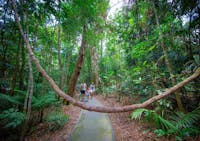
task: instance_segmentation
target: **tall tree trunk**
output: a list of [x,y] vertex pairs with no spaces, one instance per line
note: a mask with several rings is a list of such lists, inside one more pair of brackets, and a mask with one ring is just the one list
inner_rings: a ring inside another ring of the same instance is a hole
[[[24,107],[25,119],[24,124],[22,128],[21,136],[20,140],[23,141],[28,128],[28,125],[31,113],[31,105],[32,101],[33,89],[33,73],[31,59],[30,54],[28,54],[28,67],[29,71],[28,86],[26,97],[24,103]],[[24,19],[27,24],[27,20],[28,19],[27,15],[23,10]],[[26,27],[27,36],[29,34],[28,25]],[[28,39],[28,36],[27,37]]]
[[20,55],[20,50],[22,46],[22,42],[23,42],[20,36],[19,38],[19,42],[16,55],[15,60],[16,58],[15,67],[15,68],[13,72],[15,73],[13,73],[12,86],[11,95],[15,94],[14,93],[14,90],[16,86],[17,80],[19,73],[19,65],[20,59],[19,55],[20,57],[19,53]]
[[63,70],[61,56],[61,45],[60,34],[61,30],[60,19],[60,13],[61,15],[60,10],[60,0],[58,0],[59,7],[58,11],[59,10],[58,22],[57,27],[58,25],[58,31],[57,36],[58,36],[57,40],[58,52],[58,61],[59,75],[59,85],[62,90],[63,86]]
[[90,49],[91,63],[92,68],[91,66],[92,70],[92,79],[90,80],[94,81],[96,86],[100,85],[99,84],[99,78],[98,69],[99,71],[98,64],[98,54],[96,48],[92,46]]
[[31,60],[29,53],[28,55],[28,63],[29,73],[28,88],[24,104],[24,112],[26,115],[23,127],[22,126],[22,131],[20,140],[23,141],[25,135],[28,127],[28,123],[30,118],[31,112],[32,94],[33,96],[33,74]]
[[[6,61],[7,49],[6,44],[5,40],[6,41],[4,34],[5,36],[5,31],[7,30],[3,29],[5,30],[1,30],[1,37],[0,35],[1,39],[1,52],[2,50],[0,58],[1,57],[2,59],[1,60],[2,64],[0,68],[0,78],[6,79],[4,78],[6,78],[6,74],[7,68],[6,63],[7,59]],[[7,25],[6,24],[6,19],[7,11],[8,7],[7,9],[6,4],[3,5],[3,10],[4,12],[2,17],[3,19],[3,25]],[[6,28],[4,26],[2,27]],[[6,90],[5,91],[6,93]]]
[[81,71],[84,60],[85,52],[87,46],[86,43],[85,38],[86,28],[86,24],[83,28],[82,38],[81,45],[79,52],[78,59],[75,66],[75,69],[70,79],[69,83],[69,87],[68,94],[73,97],[75,89],[76,84]]
[[21,63],[19,77],[19,88],[20,90],[24,90],[24,71],[26,63],[25,60],[25,52],[24,47],[24,43],[23,41],[23,45],[21,49],[21,62],[20,60]]
[[140,34],[140,29],[138,21],[139,21],[139,9],[138,0],[135,0],[136,11],[135,9],[136,15],[135,19],[136,21],[136,30],[137,28],[136,37],[138,39],[140,39],[141,35]]
[[[164,55],[165,63],[166,65],[171,78],[171,82],[173,86],[174,85],[176,84],[176,81],[174,77],[172,66],[169,60],[169,59],[166,47],[165,48],[163,34],[161,30],[159,28],[160,25],[159,20],[157,13],[156,6],[155,8],[155,3],[153,3],[154,8],[154,12],[156,20],[156,23],[159,30],[159,38],[161,47]],[[181,98],[179,93],[177,92],[175,92],[175,95],[178,107],[180,111],[185,112],[183,105],[181,101]]]
[[7,48],[5,42],[4,36],[4,32],[2,30],[1,32],[1,44],[3,53],[2,54],[2,60],[1,58],[2,63],[2,67],[0,68],[1,72],[0,77],[5,78],[6,78],[6,72],[7,66],[6,68],[6,63],[7,59],[6,61]]
[[66,53],[69,54],[65,56],[65,60],[66,64],[65,62],[65,67],[62,67],[66,69],[64,74],[63,83],[64,87],[68,86],[69,85],[69,81],[71,74],[70,75],[70,71],[69,67],[70,69],[70,65],[72,58],[72,50],[73,46],[71,46],[69,50],[70,51]]
[[62,90],[62,83],[63,79],[61,78],[63,78],[62,71],[62,67],[61,54],[60,50],[61,50],[60,36],[60,32],[61,28],[60,25],[60,21],[58,24],[58,42],[57,40],[58,46],[58,61],[59,75],[59,86]]

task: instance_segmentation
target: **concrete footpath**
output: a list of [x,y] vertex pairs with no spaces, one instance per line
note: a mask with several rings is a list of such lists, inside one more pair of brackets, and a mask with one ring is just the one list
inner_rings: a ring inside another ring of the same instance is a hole
[[[94,112],[83,110],[82,110],[80,118],[75,128],[70,136],[67,140],[68,141],[115,141],[114,133],[109,119],[107,115],[108,114],[102,113]],[[93,99],[88,101],[87,104],[95,106],[101,106],[100,102],[97,99],[93,98]]]

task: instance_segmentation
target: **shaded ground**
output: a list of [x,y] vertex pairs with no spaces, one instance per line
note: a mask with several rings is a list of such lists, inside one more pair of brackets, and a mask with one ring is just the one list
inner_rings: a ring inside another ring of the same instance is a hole
[[[164,141],[162,140],[167,141],[170,139],[162,138],[157,138],[155,134],[150,130],[151,128],[145,123],[140,122],[136,120],[130,120],[130,112],[126,112],[124,113],[114,113],[108,114],[112,123],[112,127],[114,128],[115,136],[117,141]],[[120,106],[124,106],[120,103],[116,101],[118,100],[113,96],[112,98],[108,98],[105,100],[102,95],[101,97],[98,94],[97,99],[101,101],[103,105],[108,106],[113,106],[111,107]],[[173,141],[173,139],[170,140]]]
[[[154,130],[148,124],[135,120],[130,120],[130,112],[125,112],[127,113],[116,113],[108,114],[114,130],[116,141],[174,141],[173,137],[172,139],[164,137],[160,138],[156,137],[152,130]],[[29,141],[66,141],[69,137],[73,130],[76,124],[80,118],[81,109],[77,107],[71,105],[69,106],[64,106],[63,108],[63,112],[68,115],[69,115],[70,119],[65,126],[61,129],[54,132],[48,131],[48,128],[44,125],[38,125],[36,131],[32,133],[33,134],[26,139]],[[117,102],[116,95],[111,98],[107,98],[106,100],[101,96],[97,95],[99,96],[95,96],[101,103],[102,105],[114,107],[117,106],[122,106],[128,103],[125,102],[127,101]],[[196,141],[200,140],[200,137],[199,137],[195,139],[196,140],[189,138],[184,140],[189,141]],[[84,139],[83,141],[89,141]],[[96,113],[99,114],[101,113]],[[96,123],[91,123],[94,124]]]
[[69,120],[66,125],[62,128],[55,131],[49,131],[48,126],[46,123],[43,123],[37,126],[35,130],[36,131],[32,133],[31,136],[26,137],[26,140],[29,141],[66,141],[67,137],[68,138],[74,127],[78,121],[81,110],[81,109],[75,106],[71,105],[68,106],[64,105],[63,104],[62,110],[65,114],[69,116]]
[[[140,122],[136,120],[130,120],[130,112],[125,112],[127,113],[118,113],[108,114],[109,117],[115,134],[115,137],[116,141],[164,141],[162,140],[168,141],[168,139],[161,138],[157,138],[155,134],[150,131],[150,129],[147,124]],[[82,120],[87,117],[85,117],[85,112],[88,112],[84,110],[82,119],[80,116],[81,112],[81,109],[77,107],[71,105],[69,106],[65,106],[64,104],[63,108],[63,112],[68,115],[69,115],[70,119],[67,123],[63,128],[53,132],[52,131],[48,131],[48,127],[47,126],[42,124],[37,126],[37,127],[36,131],[30,135],[32,136],[27,138],[28,141],[65,141],[70,138],[70,134],[72,133],[74,128],[78,122],[79,119]],[[106,99],[106,100],[101,96],[97,95],[99,96],[95,96],[101,103],[102,105],[114,107],[115,106],[122,106],[122,104],[118,102],[115,101],[117,101],[115,97]],[[82,141],[90,141],[85,139],[85,137],[89,137],[91,135],[86,135]],[[78,140],[71,137],[72,141],[78,141]],[[83,127],[87,127],[88,123],[84,124],[86,125],[82,125]],[[93,117],[99,116],[97,115],[102,113],[97,113]],[[91,128],[90,133],[94,133],[91,131],[95,129],[92,129]],[[92,123],[90,124],[94,125],[97,123]]]
[[[114,141],[113,132],[110,121],[107,115],[108,114],[102,113],[92,112],[90,111],[82,110],[82,113],[79,121],[77,124],[75,129],[68,140],[71,141]],[[94,97],[93,99],[90,99],[86,104],[94,106],[101,106],[101,105],[98,100],[97,101]]]
[[[108,114],[110,119],[111,120],[113,129],[114,129],[116,141],[175,141],[174,137],[159,137],[159,138],[153,133],[153,129],[152,126],[144,122],[136,120],[131,120],[130,117],[131,112],[127,112],[123,113],[112,113]],[[131,98],[131,100],[127,97],[124,98],[120,103],[118,102],[117,101],[116,95],[110,95],[110,98],[104,99],[103,96],[99,95],[95,97],[104,105],[107,106],[111,106],[111,107],[127,105],[129,104],[128,101],[133,101]],[[183,139],[185,141],[200,141],[200,136],[199,136],[195,138],[188,137]]]

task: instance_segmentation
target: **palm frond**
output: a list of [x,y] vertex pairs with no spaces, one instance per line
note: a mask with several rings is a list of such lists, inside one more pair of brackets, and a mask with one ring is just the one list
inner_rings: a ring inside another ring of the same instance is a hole
[[185,114],[180,112],[176,112],[175,115],[171,116],[171,118],[178,128],[185,128],[193,126],[194,123],[200,120],[200,109],[198,106],[198,108],[189,113]]
[[160,127],[161,125],[162,129],[169,130],[169,129],[175,131],[176,131],[179,129],[174,125],[173,124],[171,121],[167,120],[162,117],[158,115],[158,120],[160,124]]
[[139,119],[140,120],[142,116],[142,114],[145,114],[143,113],[148,112],[148,110],[143,108],[139,109],[137,109],[131,113],[131,119]]
[[195,127],[194,124],[200,120],[200,108],[198,108],[193,111],[189,113],[185,114],[180,112],[176,112],[173,116],[170,117],[171,120],[168,120],[164,118],[152,110],[142,109],[138,109],[131,113],[131,119],[141,119],[141,118],[144,113],[144,116],[147,122],[149,123],[153,122],[156,125],[157,129],[153,131],[159,136],[168,135],[175,135],[176,139],[179,140],[183,138],[184,137],[194,135],[199,135],[200,133],[200,132],[199,128]]
[[200,129],[196,127],[190,127],[186,128],[180,129],[180,136],[182,137],[189,136],[193,136],[200,135]]
[[[153,122],[157,121],[156,118],[157,120],[157,115],[155,111],[151,110],[147,110],[145,113],[145,117],[146,121],[150,123],[150,122],[154,121]],[[157,124],[156,122],[155,124]]]

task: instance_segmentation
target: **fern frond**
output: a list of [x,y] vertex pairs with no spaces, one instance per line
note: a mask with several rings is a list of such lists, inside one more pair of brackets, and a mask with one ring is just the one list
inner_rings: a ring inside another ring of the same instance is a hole
[[158,121],[157,120],[157,116],[158,116],[155,111],[151,110],[149,110],[145,112],[145,117],[146,121],[150,123],[151,122],[153,121],[154,122]]
[[49,129],[51,130],[55,130],[64,126],[69,119],[69,116],[66,115],[61,112],[54,112],[50,113],[47,117],[46,120],[49,124],[50,125]]
[[184,128],[180,130],[180,136],[182,137],[189,136],[193,135],[192,136],[200,135],[200,129],[196,127],[187,127],[189,128]]
[[154,133],[156,133],[158,137],[160,137],[166,135],[168,133],[164,130],[160,129],[156,129],[155,128]]
[[35,110],[39,109],[43,109],[49,106],[57,103],[58,102],[56,98],[55,99],[55,95],[47,95],[37,98],[34,97],[33,101],[32,99],[32,108]]
[[138,109],[132,112],[131,115],[131,119],[139,119],[140,120],[142,116],[143,112],[144,113],[149,111],[146,109],[140,108],[142,109]]
[[14,92],[18,94],[23,95],[25,96],[27,92],[22,90],[16,89],[14,89]]
[[0,100],[2,105],[2,102],[7,102],[13,104],[20,105],[24,104],[19,100],[20,98],[20,96],[11,96],[3,94],[0,93]]
[[173,124],[173,123],[168,120],[167,120],[160,116],[158,116],[158,119],[160,124],[162,128],[163,129],[168,130],[170,130],[168,129],[173,130],[173,132],[178,130],[178,128],[174,125]]
[[165,119],[159,115],[154,112],[156,111],[144,109],[138,109],[136,110],[133,112],[132,111],[131,118],[132,119],[141,119],[142,114],[144,114],[146,121],[150,123],[151,122],[153,121],[157,127],[157,128],[161,128],[165,130],[166,131],[170,129],[177,130],[176,126],[174,124],[169,121]]
[[171,118],[174,122],[178,128],[186,128],[190,127],[196,122],[200,120],[200,108],[198,108],[189,113],[185,114],[184,114],[180,112],[176,112],[174,116],[171,116]]
[[7,110],[4,110],[0,115],[0,121],[1,123],[5,123],[4,127],[7,128],[11,127],[14,128],[21,124],[24,120],[25,119],[25,115],[21,112],[20,113],[17,109],[11,108]]
[[185,116],[185,114],[181,112],[178,111],[176,112],[172,115],[169,116],[169,117],[172,122],[172,123],[177,124],[177,122]]

